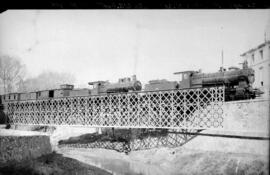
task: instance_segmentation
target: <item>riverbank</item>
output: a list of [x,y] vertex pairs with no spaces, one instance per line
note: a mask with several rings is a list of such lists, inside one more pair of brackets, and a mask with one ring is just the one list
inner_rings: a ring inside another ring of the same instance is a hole
[[61,175],[84,175],[88,174],[93,175],[108,175],[112,174],[108,172],[97,167],[86,164],[74,159],[70,158],[64,157],[60,154],[53,152],[53,153],[45,155],[38,157],[38,158],[20,162],[14,161],[7,164],[1,164],[0,167],[0,175],[6,175],[4,174],[11,175],[25,175],[31,174],[40,175],[50,175],[54,174]]
[[60,174],[81,175],[89,174],[94,175],[107,175],[111,173],[91,165],[86,164],[74,159],[65,157],[62,155],[52,151],[50,140],[50,135],[52,134],[42,132],[32,131],[28,131],[8,129],[0,129],[0,175],[23,175],[27,174],[44,175]]

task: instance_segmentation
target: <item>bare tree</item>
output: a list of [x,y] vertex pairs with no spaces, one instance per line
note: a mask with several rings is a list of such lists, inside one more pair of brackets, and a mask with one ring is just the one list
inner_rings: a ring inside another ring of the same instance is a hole
[[2,87],[3,91],[3,93],[8,93],[13,92],[16,90],[16,86],[19,81],[22,80],[25,74],[25,66],[21,63],[19,59],[9,56],[5,55],[1,55],[3,56],[0,56],[0,83]]
[[44,72],[34,78],[29,78],[19,83],[19,88],[20,92],[26,92],[42,90],[51,89],[57,89],[62,84],[74,84],[75,80],[75,76],[69,73],[48,72]]

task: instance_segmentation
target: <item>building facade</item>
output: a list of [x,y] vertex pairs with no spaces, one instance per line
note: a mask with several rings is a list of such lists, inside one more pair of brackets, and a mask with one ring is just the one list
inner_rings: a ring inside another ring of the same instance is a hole
[[243,60],[247,60],[249,67],[253,68],[255,72],[255,81],[253,85],[253,87],[261,89],[263,91],[264,91],[263,97],[265,97],[269,98],[270,96],[270,49],[270,41],[265,41],[265,42],[254,48],[253,48],[246,52],[240,55],[245,59]]

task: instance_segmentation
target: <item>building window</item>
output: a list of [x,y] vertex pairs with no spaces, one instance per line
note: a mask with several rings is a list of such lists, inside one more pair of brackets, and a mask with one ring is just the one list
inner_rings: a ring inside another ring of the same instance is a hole
[[252,59],[252,64],[253,62],[254,64],[255,60],[254,54],[251,55]]
[[260,50],[260,58],[263,59],[263,50]]
[[260,84],[262,87],[263,85],[263,66],[259,68],[260,73],[259,74],[260,78],[259,76]]

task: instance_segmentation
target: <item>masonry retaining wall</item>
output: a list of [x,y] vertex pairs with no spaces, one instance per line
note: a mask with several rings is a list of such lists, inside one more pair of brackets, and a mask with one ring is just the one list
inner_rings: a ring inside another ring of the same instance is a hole
[[240,101],[228,102],[224,103],[223,110],[223,114],[224,118],[223,125],[224,130],[231,131],[250,133],[257,136],[269,136],[269,107],[270,109],[269,99],[257,99],[255,100],[250,100]]
[[[205,135],[199,135],[183,146],[183,148],[196,149],[206,151],[214,151],[230,153],[240,153],[261,155],[265,156],[269,156],[269,139],[265,139],[269,136],[269,107],[270,109],[269,99],[257,99],[253,100],[245,100],[241,101],[225,102],[223,106],[223,129],[215,130],[205,130],[200,133]],[[249,137],[254,137],[265,138],[263,139],[253,139]],[[228,135],[231,137],[219,137],[219,135]],[[207,134],[217,135],[215,137],[211,136],[207,136]],[[238,138],[233,136],[242,136],[242,138]]]

